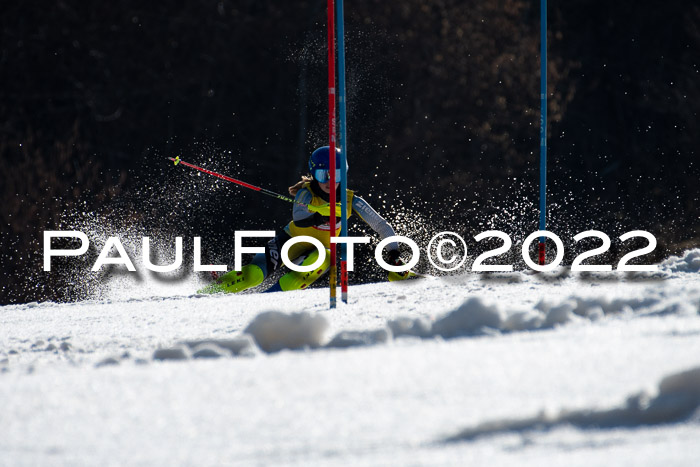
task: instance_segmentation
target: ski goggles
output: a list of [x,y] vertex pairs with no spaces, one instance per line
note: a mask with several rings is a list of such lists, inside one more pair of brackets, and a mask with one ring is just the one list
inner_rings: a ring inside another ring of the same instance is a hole
[[[330,179],[330,171],[325,169],[315,169],[312,173],[314,179],[321,183],[327,183]],[[340,182],[341,173],[341,169],[335,169],[335,181]]]

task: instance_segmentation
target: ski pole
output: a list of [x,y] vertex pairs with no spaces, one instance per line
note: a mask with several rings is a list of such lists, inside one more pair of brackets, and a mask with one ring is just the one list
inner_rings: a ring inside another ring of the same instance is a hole
[[[289,202],[306,207],[310,212],[317,212],[323,216],[330,217],[330,205],[326,205],[316,206],[299,202],[294,199],[254,185],[209,170],[181,160],[178,155],[175,159],[170,157],[168,159],[174,162],[174,165],[182,164],[202,172],[242,186],[267,195]],[[336,214],[339,215],[340,207],[336,206]]]
[[300,203],[291,198],[257,186],[226,176],[192,164],[181,160],[178,155],[176,158],[167,158],[175,163],[174,165],[182,164],[184,165],[202,172],[222,179],[256,191],[279,199],[308,207],[310,207],[304,203]]

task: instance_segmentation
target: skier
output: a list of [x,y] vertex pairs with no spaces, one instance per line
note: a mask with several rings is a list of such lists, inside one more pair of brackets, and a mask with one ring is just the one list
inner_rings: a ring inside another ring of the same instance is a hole
[[[329,157],[329,146],[323,146],[314,151],[309,160],[309,169],[312,176],[303,176],[302,180],[289,188],[290,194],[294,196],[296,203],[293,208],[292,219],[277,236],[268,242],[265,253],[257,253],[249,264],[245,266],[239,271],[231,271],[220,277],[213,283],[200,291],[205,293],[227,292],[232,294],[260,285],[268,275],[282,266],[281,251],[285,242],[295,236],[305,235],[318,239],[326,249],[326,257],[321,266],[310,272],[291,271],[285,274],[270,288],[266,292],[304,289],[326,273],[330,265],[330,213],[329,196],[330,192]],[[347,190],[348,218],[354,213],[383,238],[396,235],[393,229],[363,198],[355,195],[352,190]],[[302,259],[301,265],[305,266],[315,263],[318,258],[319,252],[312,244],[300,242],[295,244],[289,249],[288,256],[291,261]],[[393,242],[388,245],[386,255],[390,265],[403,265],[397,243]],[[410,271],[402,273],[389,272],[389,281],[401,280],[414,276]],[[337,209],[336,236],[340,233],[341,222],[339,209]],[[340,183],[335,183],[336,199],[340,199],[339,187]],[[340,150],[336,149],[336,167],[338,167]],[[340,169],[336,169],[336,180],[340,180]],[[312,206],[312,211],[306,206]]]

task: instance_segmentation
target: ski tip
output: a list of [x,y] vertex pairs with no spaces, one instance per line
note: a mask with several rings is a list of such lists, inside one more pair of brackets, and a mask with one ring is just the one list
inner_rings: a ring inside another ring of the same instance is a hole
[[179,156],[176,156],[176,158],[170,158],[174,163],[174,165],[178,165],[180,161],[180,160]]

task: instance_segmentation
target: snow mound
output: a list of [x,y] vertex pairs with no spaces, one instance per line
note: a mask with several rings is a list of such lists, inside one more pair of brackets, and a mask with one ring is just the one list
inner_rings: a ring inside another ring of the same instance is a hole
[[[423,339],[441,338],[445,339],[550,329],[574,323],[594,322],[610,315],[662,316],[667,315],[687,316],[700,314],[700,295],[670,296],[651,292],[645,295],[622,298],[602,295],[598,297],[563,296],[556,300],[544,300],[528,308],[515,308],[503,301],[495,302],[480,296],[472,296],[455,309],[445,313],[432,322],[424,316],[398,316],[377,329],[361,330],[340,330],[330,340],[325,335],[330,325],[328,319],[321,314],[312,315],[306,312],[288,313],[273,311],[262,312],[251,320],[240,336],[224,339],[206,339],[180,342],[172,348],[160,348],[153,355],[153,360],[186,360],[192,358],[211,358],[245,356],[254,356],[260,352],[273,353],[283,350],[363,347],[389,343],[394,339],[408,337]],[[45,346],[45,342],[41,341],[33,346],[39,348]]]
[[191,358],[216,358],[236,356],[254,356],[257,352],[251,336],[247,335],[225,339],[208,339],[185,341],[169,348],[161,348],[156,350],[151,357],[155,360],[187,360]]
[[468,428],[453,436],[446,439],[447,442],[468,441],[483,437],[515,432],[522,432],[536,430],[549,430],[566,425],[570,425],[583,429],[633,428],[644,426],[675,423],[687,420],[693,417],[700,406],[700,366],[692,369],[666,377],[660,382],[658,394],[653,397],[643,392],[628,397],[624,406],[607,410],[598,410],[594,409],[573,411],[563,411],[556,415],[547,415],[544,411],[535,417],[520,419],[499,420],[484,423],[472,428]]
[[209,343],[205,343],[199,345],[193,349],[192,354],[192,358],[217,358],[226,357],[232,355],[228,351],[214,344]]
[[398,337],[409,336],[425,338],[432,337],[431,329],[432,327],[431,323],[425,318],[421,317],[417,318],[404,317],[400,317],[393,320],[388,321],[387,325],[391,331],[393,336]]
[[359,346],[368,346],[386,343],[392,338],[391,330],[387,328],[371,331],[342,331],[335,335],[333,339],[324,347],[329,348],[343,348]]
[[156,350],[153,355],[153,360],[185,360],[191,358],[191,352],[188,347],[183,345],[178,345],[180,346],[169,348],[161,348]]
[[501,308],[494,304],[486,304],[480,297],[471,297],[465,301],[462,305],[442,318],[433,323],[432,330],[432,335],[448,338],[479,333],[486,328],[501,329],[506,317],[506,313]]
[[251,336],[247,335],[226,339],[210,339],[186,341],[183,344],[193,351],[193,357],[198,357],[197,352],[202,351],[200,356],[214,356],[215,353],[219,356],[250,356],[255,354],[255,346]]
[[98,368],[102,367],[107,366],[119,365],[120,362],[118,358],[113,357],[109,357],[102,360],[95,364],[95,367]]
[[592,320],[598,319],[605,315],[617,314],[638,311],[644,309],[651,309],[661,302],[658,296],[622,298],[611,298],[604,296],[592,298],[583,298],[574,296],[561,301],[557,304],[553,304],[552,302],[542,301],[537,304],[535,308],[546,313],[562,313],[561,309],[565,308],[575,315]]
[[324,334],[329,325],[328,319],[318,314],[313,316],[306,312],[287,314],[275,311],[268,311],[257,315],[244,331],[252,336],[259,347],[264,351],[270,353],[286,349],[294,350],[307,347],[316,348],[322,345]]
[[682,257],[676,256],[671,256],[661,263],[661,267],[671,272],[684,272],[695,273],[700,272],[700,249],[686,250]]
[[507,318],[503,324],[503,329],[509,331],[523,331],[537,329],[543,326],[545,319],[542,314],[534,310],[530,310],[526,311],[514,312]]
[[688,315],[700,313],[700,302],[696,303],[690,300],[672,297],[663,299],[655,294],[643,297],[613,298],[604,296],[592,298],[585,298],[574,296],[562,298],[558,301],[540,301],[532,309],[518,310],[504,307],[501,302],[491,303],[479,296],[471,297],[456,309],[447,313],[432,323],[423,318],[399,317],[386,323],[395,337],[412,336],[424,338],[431,338],[435,337],[450,338],[490,334],[497,332],[518,332],[552,328],[576,322],[589,321],[596,321],[607,315],[634,313],[641,315]]

